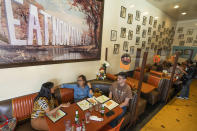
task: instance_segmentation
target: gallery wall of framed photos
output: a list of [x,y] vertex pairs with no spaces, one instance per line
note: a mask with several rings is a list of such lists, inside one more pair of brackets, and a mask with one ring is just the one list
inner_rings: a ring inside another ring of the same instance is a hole
[[[118,6],[116,6],[116,8],[118,7],[120,12],[114,11],[119,14],[117,14],[112,16],[114,22],[116,20],[119,22],[115,22],[116,25],[112,25],[109,32],[108,37],[109,42],[107,46],[107,47],[111,47],[111,51],[109,53],[109,58],[111,58],[111,64],[114,61],[118,62],[117,61],[112,59],[118,59],[122,56],[121,55],[125,53],[129,53],[131,56],[132,60],[131,65],[131,69],[133,69],[135,60],[136,52],[137,48],[141,48],[142,50],[142,55],[145,51],[149,50],[148,61],[150,63],[153,56],[155,52],[156,54],[157,49],[161,48],[164,50],[171,49],[172,44],[175,31],[175,29],[176,21],[175,21],[167,16],[161,11],[150,4],[144,0],[140,1],[134,0],[132,1],[126,0],[124,1],[120,1]],[[116,47],[120,48],[119,49],[119,52],[114,54],[115,51],[116,53]],[[118,68],[117,68],[116,67],[117,71],[122,70]],[[118,44],[119,46],[116,45]]]

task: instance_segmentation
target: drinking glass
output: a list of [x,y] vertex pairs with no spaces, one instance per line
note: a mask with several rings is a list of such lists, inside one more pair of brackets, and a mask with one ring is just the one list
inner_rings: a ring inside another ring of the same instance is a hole
[[65,131],[71,131],[71,121],[70,120],[66,120],[65,123]]
[[86,123],[89,123],[90,121],[90,112],[86,112],[85,115],[85,119]]
[[93,110],[93,106],[90,102],[89,107],[89,111],[92,112]]

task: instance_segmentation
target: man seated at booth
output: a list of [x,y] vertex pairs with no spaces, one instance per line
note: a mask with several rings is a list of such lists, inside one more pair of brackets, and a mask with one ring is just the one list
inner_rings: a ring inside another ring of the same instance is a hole
[[77,80],[77,84],[62,84],[60,88],[67,88],[74,89],[74,98],[75,102],[77,102],[84,99],[85,98],[94,96],[93,95],[93,93],[92,88],[90,83],[88,82],[87,81],[86,77],[84,75],[80,75]]
[[121,71],[118,75],[117,81],[113,83],[109,90],[110,90],[109,97],[111,99],[118,103],[119,105],[123,110],[122,114],[119,116],[114,120],[110,123],[110,126],[115,127],[118,123],[118,122],[125,114],[127,110],[128,105],[129,107],[129,102],[131,98],[132,100],[132,92],[130,87],[126,83],[127,76],[126,73],[122,72]]

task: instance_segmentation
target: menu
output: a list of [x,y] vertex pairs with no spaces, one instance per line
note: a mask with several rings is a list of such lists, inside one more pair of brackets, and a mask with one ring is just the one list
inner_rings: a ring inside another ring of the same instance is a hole
[[94,105],[98,103],[95,99],[94,96],[93,98],[89,98],[87,99],[90,103]]
[[48,115],[47,113],[48,118],[53,122],[55,123],[56,122],[66,115],[66,113],[59,109],[59,111],[58,109],[55,116],[53,115]]
[[96,98],[96,99],[99,103],[103,103],[109,100],[111,98],[109,98],[104,95],[101,96]]
[[106,102],[105,101],[104,106],[110,110],[111,110],[118,106],[119,104],[112,100],[110,100]]
[[90,104],[89,103],[87,100],[82,100],[84,101],[77,102],[77,104],[83,111],[89,109]]

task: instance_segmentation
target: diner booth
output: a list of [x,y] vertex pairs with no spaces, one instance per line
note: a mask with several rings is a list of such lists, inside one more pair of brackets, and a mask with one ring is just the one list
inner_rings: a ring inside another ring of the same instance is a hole
[[60,131],[153,131],[163,130],[166,131],[175,130],[179,131],[191,129],[191,131],[197,130],[195,119],[197,115],[196,108],[197,60],[197,15],[194,8],[197,4],[197,2],[183,1],[127,0],[61,0],[57,1],[53,0],[0,0],[0,75],[0,131],[35,131],[39,130]]

